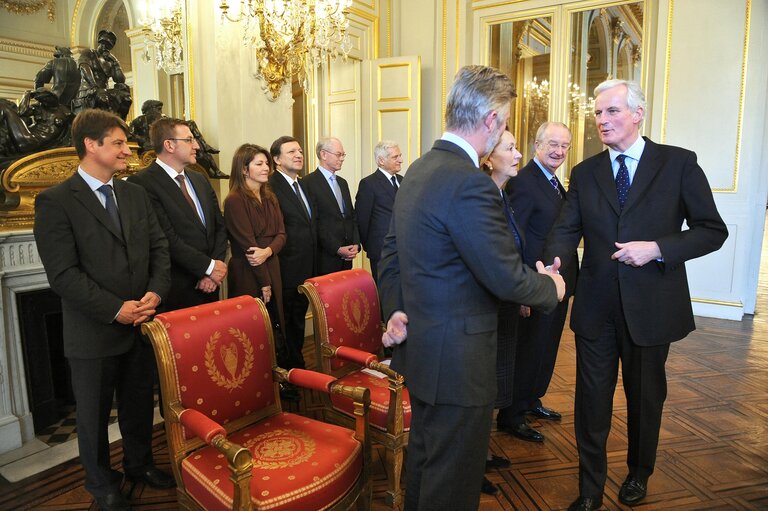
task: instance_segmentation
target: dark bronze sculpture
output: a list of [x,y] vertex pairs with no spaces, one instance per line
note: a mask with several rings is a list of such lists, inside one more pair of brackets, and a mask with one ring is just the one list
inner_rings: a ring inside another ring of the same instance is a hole
[[193,136],[195,137],[200,147],[197,153],[197,163],[204,168],[211,178],[228,179],[228,175],[224,174],[219,168],[212,155],[220,152],[218,149],[211,146],[207,143],[195,122],[191,119],[188,123]]
[[53,82],[52,91],[58,98],[60,104],[69,108],[79,89],[81,78],[77,63],[72,56],[72,53],[69,47],[62,47],[56,46],[53,58],[37,74],[35,78],[35,89],[39,89],[52,80]]
[[21,105],[17,108],[15,104],[5,99],[0,99],[0,168],[4,168],[9,161],[30,153],[70,144],[69,135],[69,129],[73,115],[68,107],[60,104],[59,99],[54,93],[44,88],[40,88],[26,94],[22,100]]
[[[125,76],[118,61],[110,51],[115,45],[117,37],[113,32],[102,30],[98,36],[98,44],[96,49],[85,50],[80,56],[79,65],[81,80],[79,91],[73,102],[73,110],[75,114],[86,108],[97,108],[112,111],[125,120],[132,102],[129,86],[125,85]],[[114,83],[114,88],[107,88],[110,77]]]
[[142,114],[134,119],[130,124],[132,139],[136,141],[139,145],[139,153],[140,155],[153,149],[149,137],[149,129],[153,122],[163,117],[162,110],[163,106],[163,102],[158,100],[146,100],[141,107]]

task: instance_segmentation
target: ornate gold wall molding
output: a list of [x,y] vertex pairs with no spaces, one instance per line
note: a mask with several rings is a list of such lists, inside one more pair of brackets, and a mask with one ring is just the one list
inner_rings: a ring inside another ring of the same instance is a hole
[[54,22],[56,7],[55,0],[40,0],[30,1],[8,0],[0,0],[0,6],[1,6],[13,14],[22,14],[24,15],[33,14],[47,7],[47,16],[50,22]]
[[21,55],[50,59],[55,49],[53,45],[48,45],[25,41],[4,38],[0,38],[0,51]]

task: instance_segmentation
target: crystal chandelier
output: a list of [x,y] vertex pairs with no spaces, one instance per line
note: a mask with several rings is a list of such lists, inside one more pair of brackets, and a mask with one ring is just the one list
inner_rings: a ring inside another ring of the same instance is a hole
[[262,88],[271,101],[275,101],[279,96],[283,85],[289,85],[294,77],[298,78],[303,88],[308,91],[310,71],[327,58],[334,59],[341,55],[345,60],[351,48],[351,43],[347,31],[349,23],[343,11],[351,6],[352,0],[242,0],[231,7],[226,0],[221,0],[219,6],[223,19],[233,22],[244,21],[244,42],[254,49],[258,66],[257,77],[262,80]]
[[140,20],[147,38],[148,42],[144,55],[144,59],[147,63],[151,60],[150,49],[154,49],[156,66],[170,75],[182,73],[183,69],[182,5],[180,0],[147,0],[144,4],[143,14]]

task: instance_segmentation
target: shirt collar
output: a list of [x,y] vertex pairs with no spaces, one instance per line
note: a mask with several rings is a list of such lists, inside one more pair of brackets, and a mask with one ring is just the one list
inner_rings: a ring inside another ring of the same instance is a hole
[[175,180],[178,175],[181,175],[186,177],[184,169],[180,172],[178,172],[167,164],[158,158],[155,159],[156,163],[168,174],[170,178]]
[[336,174],[328,170],[321,166],[318,166],[318,168],[324,176],[326,180],[330,180],[330,177],[335,175]]
[[82,169],[82,167],[78,167],[78,174],[81,176],[92,191],[96,192],[102,185],[107,184],[113,187],[113,178],[111,177],[107,183],[103,183],[98,179],[92,176]]
[[642,155],[645,145],[645,141],[642,136],[638,136],[637,140],[626,150],[622,152],[616,151],[614,149],[608,148],[611,162],[614,162],[618,155],[623,154],[628,158],[639,161]]
[[453,133],[448,132],[444,132],[441,137],[441,139],[455,144],[465,151],[472,160],[475,166],[479,168],[479,159],[478,154],[474,148],[464,139],[457,135]]
[[294,183],[298,181],[298,178],[295,179],[284,172],[280,169],[276,169],[279,174],[282,175],[289,184],[289,185],[293,186]]
[[396,174],[391,174],[387,171],[379,167],[376,169],[381,172],[385,176],[388,181],[392,181],[391,180],[392,177],[398,175]]
[[547,179],[550,180],[554,175],[548,169],[547,170],[535,155],[533,159],[533,160],[544,174]]

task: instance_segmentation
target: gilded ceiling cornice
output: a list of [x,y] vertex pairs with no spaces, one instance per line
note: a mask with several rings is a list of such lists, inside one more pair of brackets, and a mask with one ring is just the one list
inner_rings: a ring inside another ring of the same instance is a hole
[[38,57],[49,58],[51,57],[55,49],[54,45],[49,45],[5,38],[0,38],[0,51],[5,52],[22,55]]
[[16,0],[0,0],[0,6],[1,6],[13,14],[33,14],[47,7],[47,17],[52,23],[55,19],[55,11],[56,9],[55,0],[40,0],[23,2]]

